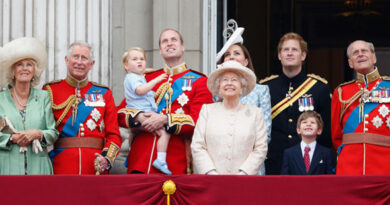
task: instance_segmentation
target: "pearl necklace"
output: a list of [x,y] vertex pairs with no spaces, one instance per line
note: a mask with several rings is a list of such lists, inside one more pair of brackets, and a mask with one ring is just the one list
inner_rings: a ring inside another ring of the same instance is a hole
[[20,101],[18,96],[16,92],[16,88],[13,88],[14,93],[15,97],[15,98],[17,102],[20,106],[25,107],[27,106],[27,101],[26,104],[22,104]]

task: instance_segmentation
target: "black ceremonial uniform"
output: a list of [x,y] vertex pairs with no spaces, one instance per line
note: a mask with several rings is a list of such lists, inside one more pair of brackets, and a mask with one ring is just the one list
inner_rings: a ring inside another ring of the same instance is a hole
[[330,131],[331,93],[327,81],[320,77],[312,74],[306,75],[304,71],[301,71],[298,75],[292,78],[288,78],[285,74],[271,76],[258,83],[268,85],[270,90],[272,111],[272,124],[271,141],[268,148],[267,160],[265,161],[266,169],[266,174],[280,174],[281,166],[283,158],[283,154],[284,150],[295,145],[301,141],[301,140],[296,131],[296,126],[298,118],[302,112],[309,110],[313,110],[321,114],[324,124],[322,135],[318,137],[317,141],[322,145],[328,147],[332,147]]

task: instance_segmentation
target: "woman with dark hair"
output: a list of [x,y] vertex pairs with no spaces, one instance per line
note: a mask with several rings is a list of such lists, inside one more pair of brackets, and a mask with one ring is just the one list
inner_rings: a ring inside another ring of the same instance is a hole
[[[247,48],[243,44],[243,40],[241,35],[244,30],[242,27],[236,29],[229,39],[218,54],[217,57],[218,64],[228,61],[234,60],[249,68],[254,72],[255,71],[250,54]],[[267,85],[256,84],[253,90],[247,95],[241,98],[239,102],[246,104],[250,104],[263,109],[264,116],[264,120],[267,128],[268,144],[270,142],[272,118],[271,117],[271,103],[269,89]],[[265,166],[263,165],[260,170],[259,175],[265,175]]]

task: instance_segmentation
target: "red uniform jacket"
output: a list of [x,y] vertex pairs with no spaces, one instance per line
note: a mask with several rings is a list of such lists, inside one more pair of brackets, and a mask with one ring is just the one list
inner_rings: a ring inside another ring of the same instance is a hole
[[[50,154],[53,160],[53,168],[55,174],[95,174],[94,159],[95,161],[95,153],[100,153],[107,158],[107,152],[110,148],[109,154],[114,156],[110,158],[111,165],[120,148],[122,140],[119,131],[117,120],[117,114],[115,104],[111,90],[103,86],[92,83],[87,81],[80,83],[79,95],[82,100],[78,105],[77,114],[77,118],[84,116],[84,120],[74,122],[70,129],[64,128],[66,123],[71,123],[67,125],[72,125],[72,114],[74,109],[71,105],[70,99],[77,94],[75,81],[69,78],[49,83],[43,88],[48,90],[51,96],[53,112],[57,123],[57,128],[60,133],[59,141],[62,138],[100,138],[103,143],[102,149],[92,148],[57,148],[55,144],[54,150]],[[88,91],[89,95],[85,95]],[[71,108],[67,111],[67,107]]]
[[[212,96],[207,87],[207,77],[200,73],[188,69],[183,65],[172,69],[174,74],[170,76],[173,90],[171,104],[171,112],[168,111],[170,102],[166,103],[164,97],[164,81],[158,84],[152,89],[158,94],[162,90],[162,95],[161,103],[156,103],[164,108],[161,112],[168,115],[168,131],[171,135],[167,151],[167,161],[170,171],[174,174],[185,174],[187,166],[185,139],[191,139],[196,122],[201,108],[203,104],[212,103]],[[158,138],[152,134],[147,132],[142,132],[136,136],[131,146],[128,160],[128,173],[135,171],[139,171],[145,173],[162,173],[153,167],[152,163],[157,156],[156,143]],[[120,127],[130,127],[134,126],[134,119],[140,110],[134,110],[123,108],[126,104],[125,99],[119,107],[118,115]],[[145,76],[146,80],[149,81],[162,74],[165,70],[161,69]],[[156,102],[160,96],[156,97]],[[163,107],[161,104],[165,104]]]
[[[386,77],[381,77],[376,69],[374,72],[364,76],[358,73],[358,80],[352,81],[341,85],[335,89],[333,96],[331,110],[332,108],[332,138],[335,148],[341,150],[338,156],[336,174],[390,174],[390,147],[388,146],[375,144],[377,140],[372,141],[372,135],[381,135],[380,141],[384,140],[390,142],[390,101],[385,103],[386,100],[390,100],[389,92],[390,86],[390,80]],[[356,98],[356,94],[363,91],[366,83],[367,85],[366,90],[367,96],[361,95]],[[352,136],[348,141],[357,141],[353,143],[346,143],[346,134]],[[369,138],[364,141],[357,139],[362,136]],[[365,99],[367,99],[365,103],[359,103]],[[382,98],[382,103],[374,101],[378,101]]]

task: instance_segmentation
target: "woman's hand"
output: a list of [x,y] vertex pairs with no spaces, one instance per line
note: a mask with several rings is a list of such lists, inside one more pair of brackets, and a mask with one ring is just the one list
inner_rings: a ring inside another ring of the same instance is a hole
[[33,140],[36,139],[40,140],[42,137],[42,131],[37,129],[32,129],[30,130],[26,130],[17,132],[12,135],[13,142],[19,145],[20,146],[27,146],[32,143]]

